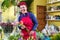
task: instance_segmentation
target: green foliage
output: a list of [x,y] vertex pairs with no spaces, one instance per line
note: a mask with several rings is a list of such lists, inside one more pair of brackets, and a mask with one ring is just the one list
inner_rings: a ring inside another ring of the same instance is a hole
[[26,0],[27,5],[28,7],[28,11],[30,11],[31,10],[30,5],[31,7],[31,3],[35,0]]
[[0,34],[2,31],[2,27],[0,25]]
[[11,0],[11,4],[13,5],[17,5],[18,4],[14,1],[16,0]]
[[18,33],[17,35],[13,35],[8,38],[10,40],[17,40],[21,37],[20,36]]
[[10,7],[11,5],[15,5],[18,4],[14,1],[16,0],[4,0],[1,6],[3,10],[4,9],[6,8],[6,9]]
[[10,0],[8,1],[9,0],[4,0],[3,4],[2,2],[2,7],[6,6],[7,7],[11,6],[10,5]]
[[0,34],[2,31],[2,29],[0,29]]
[[26,0],[26,2],[28,6],[29,8],[31,4],[31,3],[35,0]]
[[58,34],[57,34],[52,37],[51,36],[51,40],[60,40],[60,33]]
[[[12,5],[17,5],[16,1],[14,0],[4,0],[1,6],[2,6],[2,9],[6,9],[10,7]],[[30,9],[31,3],[35,0],[17,0],[20,1],[26,1],[28,7],[28,11],[30,11],[31,7]]]

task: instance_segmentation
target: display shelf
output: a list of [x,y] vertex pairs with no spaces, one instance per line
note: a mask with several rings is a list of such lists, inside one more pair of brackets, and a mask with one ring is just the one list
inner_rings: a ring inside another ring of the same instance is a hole
[[60,25],[60,24],[57,23],[60,23],[60,0],[47,0],[46,6],[47,10],[46,13],[47,11],[47,15],[46,20],[48,24],[48,25],[54,23],[52,24],[59,25]]
[[60,19],[47,19],[45,20],[56,21],[60,21]]
[[60,1],[56,1],[52,2],[48,2],[47,4],[51,4],[60,3]]
[[55,10],[53,11],[46,11],[49,12],[60,12],[60,10]]

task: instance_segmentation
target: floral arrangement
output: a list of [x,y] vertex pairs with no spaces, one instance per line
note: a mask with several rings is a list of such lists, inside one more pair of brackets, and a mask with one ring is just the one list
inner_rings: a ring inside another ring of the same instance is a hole
[[19,28],[24,27],[26,28],[24,28],[28,33],[29,31],[25,26],[23,23],[23,21],[20,21],[19,25],[18,23]]
[[30,40],[35,40],[33,36],[31,36],[27,39]]
[[[30,32],[25,26],[23,23],[23,21],[20,21],[19,26],[19,27],[23,27],[24,26],[26,31],[29,32]],[[31,34],[27,40],[34,40],[34,38]],[[22,38],[23,38],[23,37],[22,36]]]

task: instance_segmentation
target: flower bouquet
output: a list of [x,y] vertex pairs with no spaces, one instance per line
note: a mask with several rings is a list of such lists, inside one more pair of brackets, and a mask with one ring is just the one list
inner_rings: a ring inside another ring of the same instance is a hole
[[27,39],[30,40],[35,40],[33,36],[32,35]]
[[[23,28],[29,33],[30,32],[29,29],[27,29],[25,25],[24,26],[23,21],[19,21],[21,22],[18,24],[19,29],[21,29],[21,27],[25,27]],[[35,40],[33,36],[31,34],[27,40]],[[19,40],[21,40],[20,38]],[[23,40],[23,37],[22,38]]]
[[24,28],[28,33],[29,31],[25,26],[23,23],[23,21],[20,21],[19,25],[18,23],[18,27],[20,30],[23,26]]

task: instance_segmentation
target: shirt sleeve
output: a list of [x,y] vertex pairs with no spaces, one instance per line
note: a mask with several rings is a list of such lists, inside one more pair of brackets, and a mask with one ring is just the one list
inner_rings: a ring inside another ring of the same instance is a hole
[[35,31],[36,30],[38,26],[38,22],[37,19],[33,13],[30,13],[30,17],[32,20],[34,24],[32,31],[33,29]]
[[18,16],[18,22],[20,22],[21,18],[22,17]]
[[[18,17],[18,22],[20,22],[21,18],[20,14]],[[21,29],[21,26],[18,25],[18,28]]]

